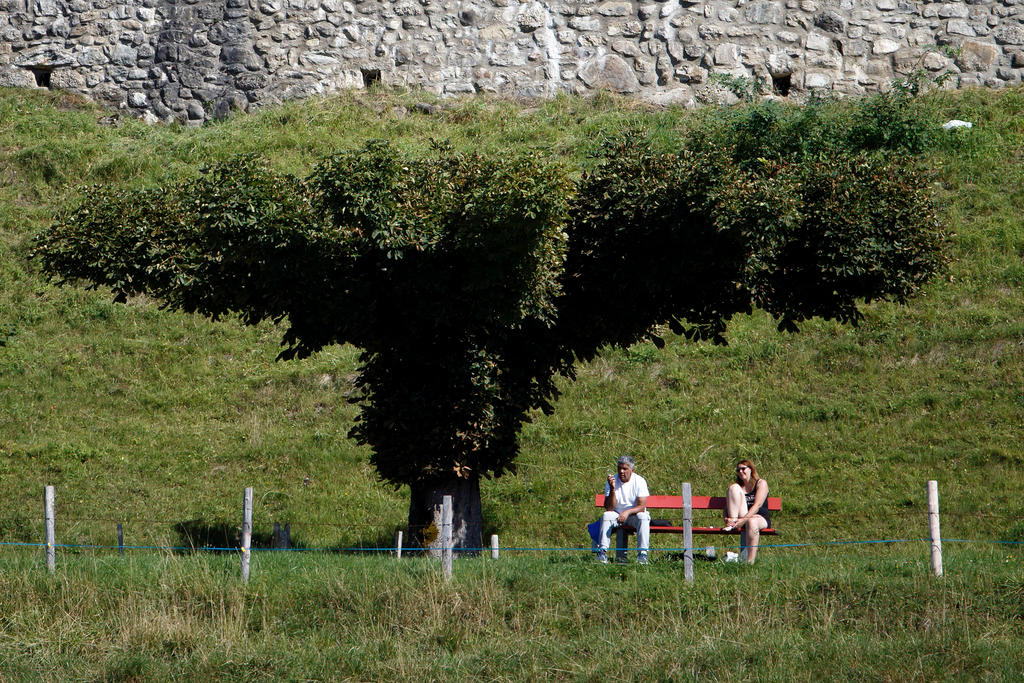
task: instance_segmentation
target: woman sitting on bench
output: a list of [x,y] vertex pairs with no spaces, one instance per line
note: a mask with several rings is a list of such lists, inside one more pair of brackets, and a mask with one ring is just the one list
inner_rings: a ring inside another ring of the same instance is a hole
[[729,486],[726,497],[726,507],[724,511],[725,523],[724,531],[739,529],[741,533],[741,548],[746,552],[746,560],[750,565],[755,562],[761,529],[770,528],[770,518],[766,503],[769,489],[767,481],[759,477],[755,467],[750,460],[745,459],[738,462],[736,466],[736,482]]

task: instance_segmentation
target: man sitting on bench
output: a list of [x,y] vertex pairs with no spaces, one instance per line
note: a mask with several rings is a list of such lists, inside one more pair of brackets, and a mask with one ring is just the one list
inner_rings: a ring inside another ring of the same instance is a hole
[[608,563],[607,553],[609,548],[612,531],[619,525],[628,525],[637,530],[638,563],[647,565],[650,534],[650,513],[646,511],[646,503],[649,493],[646,480],[634,472],[635,464],[634,459],[626,454],[617,459],[617,475],[608,475],[605,491],[605,511],[602,516],[599,538],[598,562]]

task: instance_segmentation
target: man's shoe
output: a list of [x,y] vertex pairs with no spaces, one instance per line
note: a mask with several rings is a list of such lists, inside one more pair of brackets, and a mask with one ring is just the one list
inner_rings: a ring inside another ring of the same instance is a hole
[[602,564],[608,564],[607,552],[603,550],[597,552],[597,561]]
[[638,556],[638,564],[643,565],[648,565],[649,563],[647,553],[640,553]]

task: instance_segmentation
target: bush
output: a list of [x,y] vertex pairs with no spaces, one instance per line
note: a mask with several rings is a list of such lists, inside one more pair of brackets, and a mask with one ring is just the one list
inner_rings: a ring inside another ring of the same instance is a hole
[[920,89],[904,85],[889,92],[876,94],[853,102],[814,97],[803,106],[768,101],[729,110],[725,115],[709,120],[710,132],[707,127],[691,132],[687,145],[701,144],[709,139],[733,149],[733,161],[745,168],[762,160],[783,161],[825,160],[842,153],[881,152],[917,155],[927,150],[935,140],[934,131],[938,126],[928,118],[918,96]]

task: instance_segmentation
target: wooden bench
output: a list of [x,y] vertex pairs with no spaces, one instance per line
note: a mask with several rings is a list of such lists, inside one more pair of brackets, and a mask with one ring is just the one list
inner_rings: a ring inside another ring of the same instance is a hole
[[[647,498],[646,508],[649,512],[653,510],[684,510],[683,496],[657,495],[652,495]],[[724,511],[726,506],[726,497],[691,496],[691,510],[715,510]],[[718,526],[692,526],[691,531],[695,534],[739,534],[741,530],[735,529],[727,531]],[[682,534],[686,531],[684,526],[662,525],[656,526],[652,524],[650,530],[652,534],[677,533]],[[775,513],[781,511],[781,497],[768,497],[765,502],[770,513]],[[595,494],[595,507],[604,508],[605,502],[605,494]],[[621,534],[635,533],[634,529],[629,526],[621,526],[616,529]],[[761,529],[761,535],[777,535],[777,530],[772,528]],[[621,549],[625,547],[623,536],[619,536],[617,547]]]

